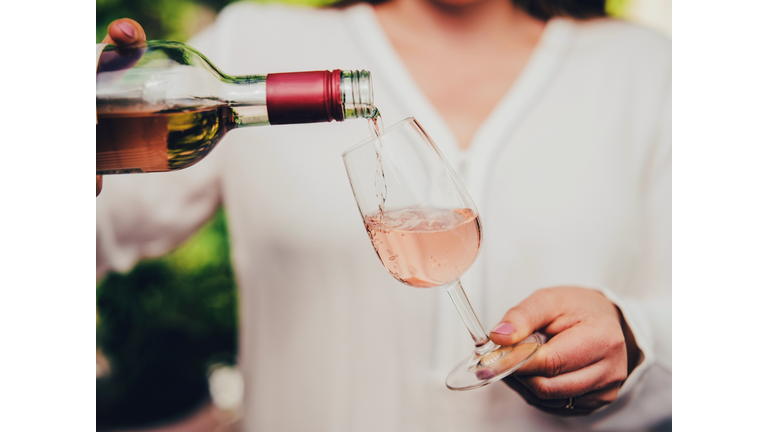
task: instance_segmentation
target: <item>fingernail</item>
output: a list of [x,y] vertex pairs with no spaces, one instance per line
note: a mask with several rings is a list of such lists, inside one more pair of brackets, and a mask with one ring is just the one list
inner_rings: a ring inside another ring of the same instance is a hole
[[500,324],[493,328],[491,332],[503,335],[508,335],[512,334],[515,330],[515,328],[510,324],[505,322]]
[[121,22],[117,24],[117,26],[126,36],[132,39],[136,36],[136,32],[134,28],[130,23],[126,22]]
[[475,374],[478,379],[485,380],[492,378],[497,375],[496,374],[496,373],[490,369],[483,369],[476,371]]

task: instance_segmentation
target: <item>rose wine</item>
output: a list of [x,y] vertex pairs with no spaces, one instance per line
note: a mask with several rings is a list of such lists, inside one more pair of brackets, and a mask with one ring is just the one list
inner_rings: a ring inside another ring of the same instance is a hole
[[99,113],[96,129],[97,140],[96,161],[98,173],[159,172],[181,169],[192,165],[204,158],[234,125],[232,111],[227,105],[209,106],[210,107],[187,109],[176,109],[153,112],[133,112]]
[[407,285],[422,288],[441,286],[456,280],[472,265],[478,254],[482,239],[481,229],[477,214],[468,208],[450,210],[430,208],[410,208],[412,209],[389,210],[379,213],[375,212],[364,217],[365,224],[371,241],[380,259],[389,272],[396,278]]

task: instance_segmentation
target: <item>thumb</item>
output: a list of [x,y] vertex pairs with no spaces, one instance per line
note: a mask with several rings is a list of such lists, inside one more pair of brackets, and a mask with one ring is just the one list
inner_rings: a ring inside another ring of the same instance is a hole
[[560,301],[558,296],[549,289],[543,289],[535,292],[516,306],[508,310],[500,322],[491,331],[489,337],[495,343],[501,345],[511,345],[519,342],[537,330],[545,327],[556,319],[559,309],[556,304]]
[[141,25],[137,22],[128,18],[123,18],[115,21],[109,24],[108,33],[103,42],[117,45],[121,47],[126,47],[141,43],[146,41],[146,35]]

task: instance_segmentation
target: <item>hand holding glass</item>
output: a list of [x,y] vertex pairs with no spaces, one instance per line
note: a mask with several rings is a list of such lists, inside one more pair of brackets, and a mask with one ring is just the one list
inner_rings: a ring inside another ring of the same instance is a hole
[[[478,255],[482,241],[482,227],[477,210],[469,195],[435,144],[414,118],[408,118],[385,130],[380,154],[385,183],[383,191],[377,172],[377,157],[373,139],[363,142],[342,154],[353,192],[373,246],[385,267],[396,279],[407,285],[420,288],[443,286],[450,296],[475,343],[475,348],[468,360],[460,363],[448,376],[446,384],[451,390],[468,390],[484,386],[511,374],[533,357],[543,341],[540,335],[535,334],[513,346],[498,346],[490,340],[480,324],[466,296],[459,279],[471,266]],[[382,207],[381,194],[387,197]]]

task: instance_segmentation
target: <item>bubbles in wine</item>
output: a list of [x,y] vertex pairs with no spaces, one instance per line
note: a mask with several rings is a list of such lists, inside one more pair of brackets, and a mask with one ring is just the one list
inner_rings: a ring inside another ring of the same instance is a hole
[[452,210],[422,207],[378,212],[373,212],[365,216],[365,224],[372,243],[382,262],[392,275],[402,282],[415,287],[431,287],[444,285],[460,277],[473,263],[479,251],[481,240],[481,232],[476,213],[470,209],[464,208]]

